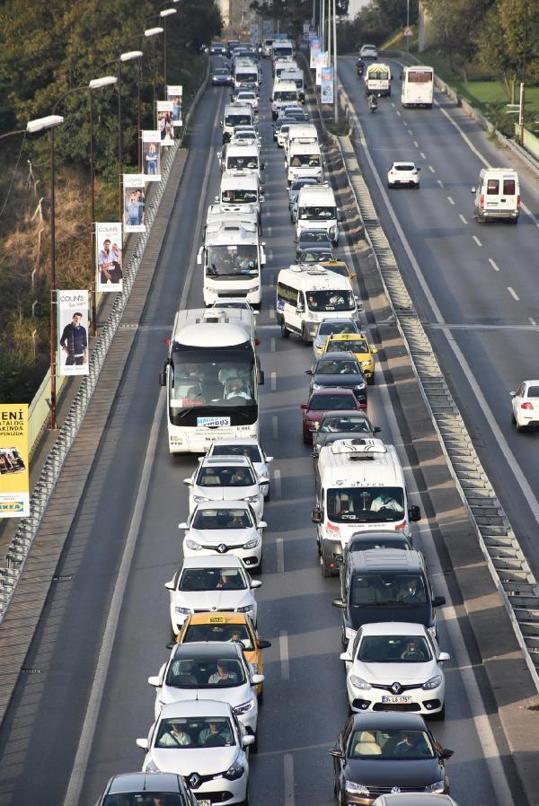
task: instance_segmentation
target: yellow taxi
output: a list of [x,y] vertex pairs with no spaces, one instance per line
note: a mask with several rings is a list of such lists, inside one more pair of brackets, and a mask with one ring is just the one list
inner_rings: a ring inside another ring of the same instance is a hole
[[[188,643],[200,641],[240,641],[243,646],[246,660],[253,668],[254,673],[264,674],[263,657],[262,650],[271,646],[270,642],[260,638],[248,614],[233,612],[222,612],[216,613],[204,612],[189,615],[183,623],[181,630],[176,639],[176,643]],[[263,690],[263,682],[256,687],[259,700],[262,696]]]
[[320,263],[325,268],[349,279],[352,284],[356,278],[356,275],[354,269],[349,267],[345,261],[340,259],[331,259]]
[[331,352],[352,352],[360,364],[367,383],[373,384],[375,377],[375,362],[374,355],[378,352],[376,347],[368,342],[367,336],[363,333],[357,334],[334,334],[329,337],[325,344],[324,354]]

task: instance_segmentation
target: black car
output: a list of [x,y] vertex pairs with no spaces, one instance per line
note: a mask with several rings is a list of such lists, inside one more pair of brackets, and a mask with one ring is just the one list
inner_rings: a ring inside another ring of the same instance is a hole
[[321,448],[338,440],[354,438],[359,436],[366,437],[371,437],[380,432],[380,428],[372,425],[366,414],[352,410],[350,411],[329,412],[321,418],[318,428],[313,434],[313,458],[318,458]]
[[319,245],[313,245],[296,250],[296,262],[299,264],[313,264],[331,260],[333,256],[333,251],[330,247]]
[[354,714],[350,717],[330,753],[334,760],[335,792],[339,806],[358,804],[371,806],[378,796],[397,791],[407,793],[430,792],[444,794],[449,794],[449,783],[444,761],[452,756],[454,751],[443,748],[433,735],[422,716],[410,713],[378,712]]
[[197,800],[191,792],[180,775],[164,772],[134,772],[115,775],[109,780],[102,795],[95,806],[117,806],[121,804],[127,806],[137,806],[148,803],[158,802],[164,806],[196,806]]
[[211,76],[211,82],[213,86],[229,86],[232,82],[232,76],[230,70],[226,67],[217,67],[213,69]]
[[216,55],[227,56],[227,46],[223,43],[212,42],[209,51],[211,55]]
[[303,230],[300,234],[297,241],[297,250],[313,246],[315,247],[320,246],[331,248],[331,240],[326,229],[310,229],[306,230]]
[[367,408],[367,385],[358,361],[348,353],[335,352],[328,356],[324,356],[317,361],[312,369],[305,371],[311,377],[310,392],[328,387],[351,389],[362,408]]

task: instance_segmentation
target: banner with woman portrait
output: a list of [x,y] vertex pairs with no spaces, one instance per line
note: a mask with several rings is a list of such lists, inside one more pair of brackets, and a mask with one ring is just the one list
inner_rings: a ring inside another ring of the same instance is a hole
[[157,121],[157,127],[160,133],[161,141],[161,146],[170,146],[174,144],[174,130],[172,114],[173,109],[173,105],[172,101],[156,101]]
[[145,232],[145,219],[144,215],[145,205],[145,185],[146,177],[142,174],[123,174],[123,188],[124,232],[128,233],[133,232]]
[[57,290],[56,295],[58,343],[57,348],[57,373],[62,376],[87,375],[89,371],[89,347],[88,343],[89,321],[89,294],[87,290]]
[[183,125],[182,112],[183,85],[167,85],[167,100],[172,103],[172,121],[174,127],[179,127]]
[[161,180],[161,135],[159,130],[142,130],[142,153],[144,177],[146,182]]
[[0,404],[0,518],[25,517],[30,516],[29,471],[29,404]]
[[122,222],[111,222],[105,223],[101,222],[95,224],[96,230],[96,280],[95,287],[98,292],[121,292],[123,283],[122,258]]

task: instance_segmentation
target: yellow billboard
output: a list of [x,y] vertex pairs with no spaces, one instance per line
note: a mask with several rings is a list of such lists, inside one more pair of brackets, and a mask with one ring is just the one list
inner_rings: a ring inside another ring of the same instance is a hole
[[0,518],[19,517],[27,517],[30,513],[29,475],[29,459],[28,426],[29,408],[27,404],[14,405],[0,404]]

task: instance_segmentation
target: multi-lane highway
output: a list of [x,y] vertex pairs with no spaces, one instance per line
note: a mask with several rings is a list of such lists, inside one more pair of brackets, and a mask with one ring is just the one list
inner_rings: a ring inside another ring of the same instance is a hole
[[[228,91],[210,88],[203,97],[195,114],[188,158],[144,316],[111,415],[54,584],[25,666],[40,673],[22,675],[0,735],[0,804],[92,805],[110,774],[140,768],[143,757],[134,740],[146,734],[153,716],[153,691],[145,681],[164,661],[169,637],[168,594],[163,587],[181,560],[179,524],[187,513],[187,494],[181,481],[191,473],[195,459],[169,457],[164,419],[164,394],[157,385],[167,336],[177,307],[199,307],[202,301],[202,280],[195,259],[206,209],[218,189],[219,122]],[[310,517],[313,500],[312,452],[302,442],[299,404],[304,400],[312,351],[293,339],[282,341],[272,313],[276,271],[294,259],[293,231],[289,221],[282,155],[273,144],[268,103],[270,68],[263,66],[261,129],[264,149],[266,196],[263,218],[269,265],[265,268],[263,310],[258,319],[261,363],[267,380],[262,392],[262,441],[267,452],[274,456],[272,500],[267,506],[263,582],[259,595],[259,634],[273,642],[266,654],[265,696],[259,719],[259,751],[251,765],[251,804],[321,805],[332,803],[332,767],[328,753],[347,715],[339,629],[339,612],[330,606],[338,582],[321,578]],[[433,728],[444,745],[456,751],[448,766],[453,794],[462,806],[471,803],[511,805],[512,769],[493,717],[489,691],[480,690],[481,664],[465,623],[457,619],[435,546],[435,520],[423,523],[415,538],[425,553],[435,592],[446,595],[448,604],[441,612],[440,643],[453,657],[447,668],[447,718]],[[434,129],[422,148],[459,205],[454,222],[456,266],[448,259],[437,269],[440,288],[453,290],[442,308],[447,323],[467,323],[465,312],[476,287],[496,305],[492,287],[498,280],[476,265],[485,276],[458,297],[459,277],[470,257],[463,244],[472,225],[458,222],[461,208],[469,220],[470,196],[443,171],[446,149],[461,149],[457,133],[437,121],[437,110],[425,125]],[[510,268],[507,237],[527,237],[526,219],[516,230],[479,234],[489,252],[511,277],[506,283],[521,291],[523,312],[537,292],[527,274],[523,267]],[[404,466],[409,467],[408,445],[391,405],[382,365],[369,400],[370,419],[382,426],[384,439],[396,443]],[[427,201],[419,214],[404,192],[396,200],[405,225],[431,232],[423,248],[434,254],[453,211],[449,203],[445,215]],[[371,136],[409,138],[389,101],[375,120],[366,121]],[[477,349],[487,350],[492,338],[472,328],[454,337],[477,339]],[[437,190],[425,177],[424,187],[410,199],[416,205]],[[422,489],[421,473],[408,473],[410,490]],[[498,317],[511,321],[500,286]],[[360,270],[352,245],[340,247]],[[500,341],[518,341],[518,333],[501,332]],[[533,443],[526,442],[521,450],[531,455]],[[527,371],[524,355],[516,369]],[[507,383],[499,366],[496,377]],[[495,254],[490,238],[501,246]],[[420,500],[428,512],[429,499]]]
[[[536,575],[539,571],[539,551],[535,537],[539,523],[539,433],[517,433],[511,423],[510,391],[517,388],[521,380],[539,376],[539,285],[537,281],[539,234],[539,184],[536,176],[508,151],[489,141],[476,123],[458,110],[450,100],[437,93],[434,109],[402,109],[400,102],[400,64],[390,61],[393,76],[392,97],[380,99],[377,112],[368,115],[363,82],[356,77],[353,58],[340,59],[340,77],[361,120],[366,142],[361,162],[382,222],[421,317],[425,325],[483,464]],[[502,223],[481,225],[474,222],[471,187],[477,185],[480,170],[488,163],[494,167],[514,166],[519,172],[524,206],[517,227]],[[420,191],[387,190],[387,171],[394,160],[414,160],[421,169]]]

